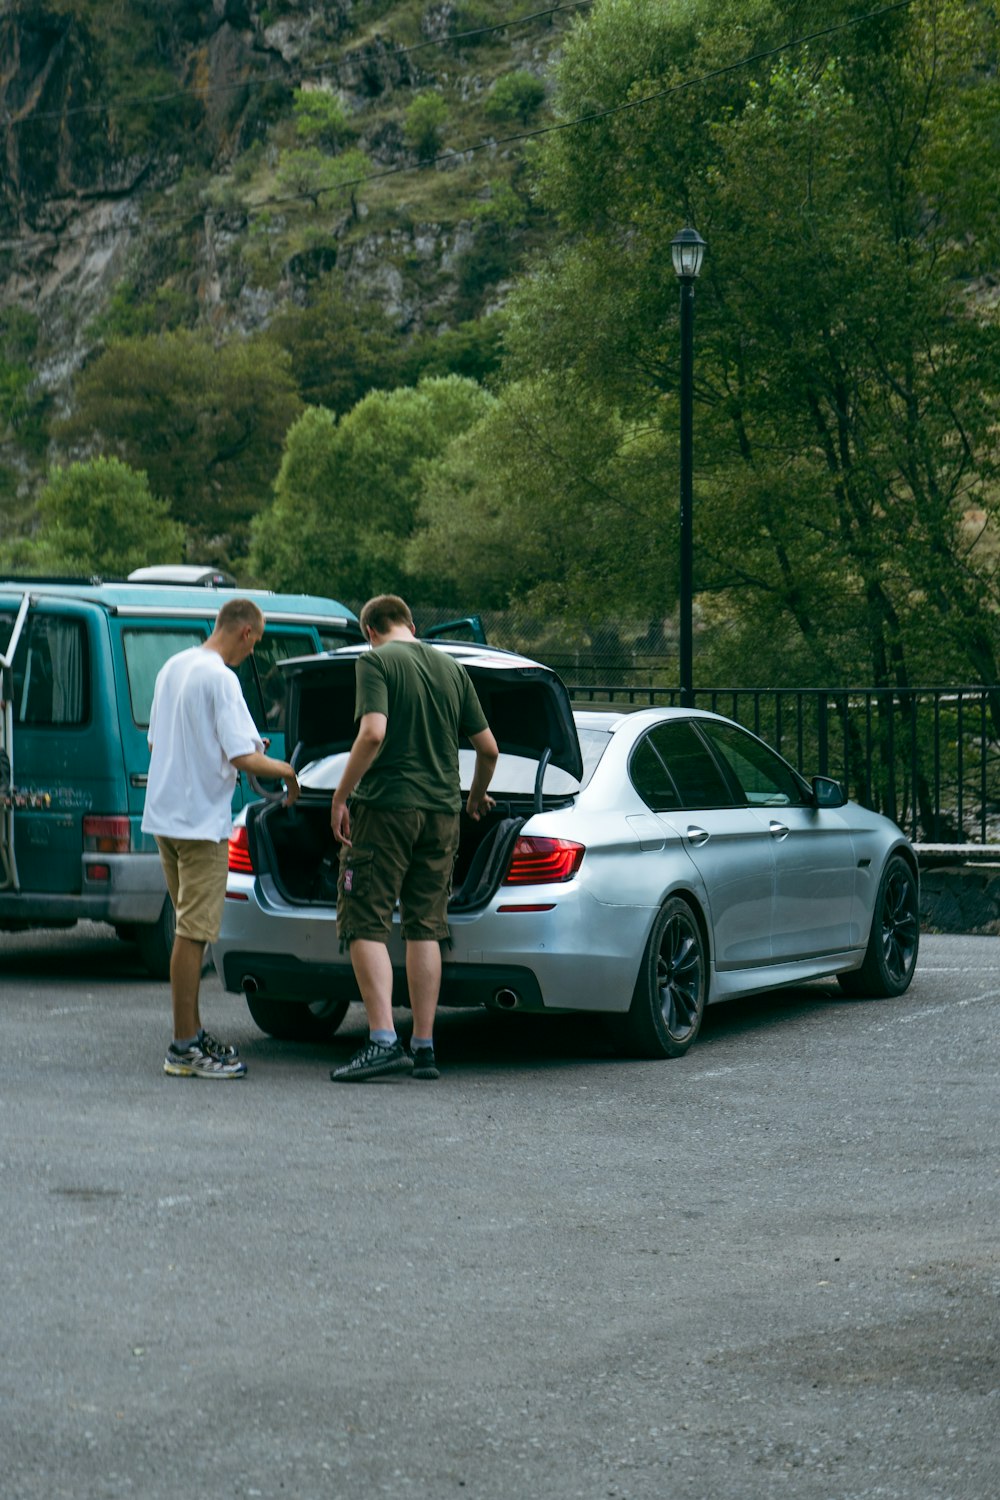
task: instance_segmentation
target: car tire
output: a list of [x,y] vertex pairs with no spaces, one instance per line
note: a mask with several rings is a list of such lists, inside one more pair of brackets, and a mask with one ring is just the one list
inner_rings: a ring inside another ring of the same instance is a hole
[[277,1000],[256,995],[246,995],[247,1006],[256,1025],[267,1034],[278,1040],[313,1042],[326,1041],[334,1035],[347,1013],[350,1002],[346,1000],[334,1001],[294,1002]]
[[158,919],[153,923],[137,923],[133,930],[140,958],[149,975],[155,979],[169,979],[171,958],[174,940],[176,922],[174,909],[170,897],[166,896]]
[[654,921],[624,1028],[624,1042],[631,1055],[650,1059],[675,1058],[687,1052],[699,1033],[707,999],[708,985],[707,958],[704,939],[696,914],[686,901],[675,897],[667,900]]
[[845,994],[855,998],[889,998],[901,995],[909,986],[915,969],[919,945],[919,901],[917,877],[908,860],[895,854],[888,861],[881,878],[874,908],[870,937],[864,960],[860,968],[837,975],[838,984]]

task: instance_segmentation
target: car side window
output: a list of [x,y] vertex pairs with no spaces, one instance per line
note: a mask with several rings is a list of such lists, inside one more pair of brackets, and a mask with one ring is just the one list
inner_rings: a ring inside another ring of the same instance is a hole
[[677,789],[660,756],[653,747],[647,734],[639,743],[633,752],[629,765],[629,776],[638,794],[652,811],[667,811],[679,809],[682,804]]
[[738,726],[700,719],[698,726],[717,754],[727,766],[744,792],[747,803],[754,806],[779,806],[802,805],[807,799],[801,784],[790,767],[768,747]]
[[705,742],[696,731],[692,721],[680,719],[661,723],[650,731],[648,739],[662,760],[677,790],[680,800],[679,805],[690,809],[734,806],[734,796]]
[[155,629],[144,627],[123,629],[122,640],[133,720],[138,728],[148,728],[156,676],[169,658],[189,648],[201,645],[207,634],[206,629],[193,626],[185,626],[168,629]]

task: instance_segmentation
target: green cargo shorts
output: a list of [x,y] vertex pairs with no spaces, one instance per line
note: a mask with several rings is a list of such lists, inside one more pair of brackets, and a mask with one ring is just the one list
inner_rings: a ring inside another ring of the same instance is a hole
[[351,806],[351,848],[341,847],[337,899],[337,929],[341,942],[348,945],[355,939],[386,942],[391,934],[393,910],[399,901],[403,939],[441,941],[449,936],[447,909],[459,839],[459,814],[413,809],[382,808],[356,804]]

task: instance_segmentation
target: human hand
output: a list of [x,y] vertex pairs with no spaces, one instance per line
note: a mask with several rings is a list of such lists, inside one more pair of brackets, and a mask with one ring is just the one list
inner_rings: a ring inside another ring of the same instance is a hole
[[293,805],[300,795],[301,787],[295,772],[289,764],[285,770],[283,778],[286,784],[285,797],[285,804],[289,806]]
[[479,821],[482,815],[494,809],[496,805],[495,801],[492,797],[485,793],[479,798],[474,801],[471,790],[466,803],[466,811],[473,820]]
[[350,835],[350,815],[346,801],[338,801],[335,795],[331,808],[331,827],[335,841],[343,844],[347,847],[352,847]]

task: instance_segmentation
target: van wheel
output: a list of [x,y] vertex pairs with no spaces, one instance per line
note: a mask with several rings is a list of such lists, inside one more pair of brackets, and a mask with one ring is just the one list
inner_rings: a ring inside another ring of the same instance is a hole
[[136,924],[134,933],[141,960],[149,975],[156,979],[170,979],[170,964],[175,932],[175,913],[170,897],[166,896],[157,922]]
[[330,1001],[296,1002],[266,999],[258,995],[246,995],[247,1006],[254,1021],[261,1030],[278,1040],[321,1042],[332,1037],[346,1016],[350,1002],[346,1000]]

